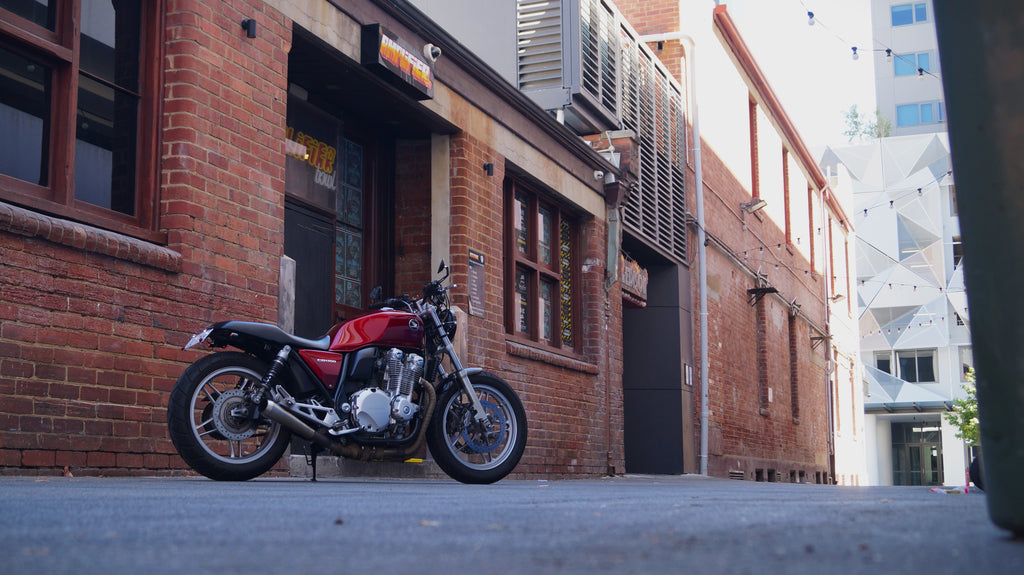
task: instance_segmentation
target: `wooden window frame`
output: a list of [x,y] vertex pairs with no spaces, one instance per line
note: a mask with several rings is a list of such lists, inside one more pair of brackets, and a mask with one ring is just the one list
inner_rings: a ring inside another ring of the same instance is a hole
[[136,141],[134,215],[127,215],[79,200],[74,197],[74,158],[78,93],[81,0],[55,0],[55,23],[53,31],[0,8],[0,46],[48,67],[51,71],[51,97],[46,139],[48,143],[46,186],[0,174],[0,201],[6,201],[59,217],[84,222],[104,229],[158,243],[167,243],[167,234],[159,230],[158,208],[159,204],[159,132],[165,0],[142,1],[140,18],[139,105]]
[[[506,335],[511,339],[533,346],[543,346],[564,354],[579,356],[582,349],[582,332],[580,324],[582,297],[580,266],[581,234],[581,220],[535,187],[511,175],[504,181],[505,195],[504,227],[505,231],[505,319]],[[562,271],[559,254],[561,246],[561,225],[564,220],[570,227],[570,240],[573,246],[569,267],[571,276],[571,344],[564,342],[561,333],[562,308],[559,289],[553,298],[552,340],[541,338],[542,321],[539,299],[541,281],[546,281],[560,287]],[[540,261],[538,255],[537,216],[541,206],[552,212],[552,242],[553,264],[548,265]],[[517,298],[516,279],[518,270],[524,270],[528,275],[527,300],[533,304],[529,307],[529,321],[530,331],[527,335],[519,331],[515,303]],[[515,222],[515,199],[518,192],[528,196],[527,253],[522,253],[516,246]]]

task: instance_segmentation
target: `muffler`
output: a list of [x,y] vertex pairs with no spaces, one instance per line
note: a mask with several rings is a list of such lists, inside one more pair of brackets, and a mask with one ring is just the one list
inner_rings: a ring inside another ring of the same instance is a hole
[[263,415],[287,428],[293,433],[337,455],[350,459],[366,461],[373,460],[404,460],[418,452],[424,443],[426,432],[433,414],[436,402],[436,392],[432,384],[421,379],[422,392],[426,394],[426,400],[423,404],[424,416],[420,432],[412,444],[402,447],[381,448],[372,446],[364,446],[354,443],[343,444],[323,432],[318,432],[300,419],[290,411],[271,400],[267,400],[266,405],[262,410]]

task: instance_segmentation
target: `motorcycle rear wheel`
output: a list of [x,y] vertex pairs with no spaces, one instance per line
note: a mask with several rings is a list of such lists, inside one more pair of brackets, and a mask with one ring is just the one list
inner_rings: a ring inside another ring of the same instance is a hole
[[488,372],[482,372],[469,377],[485,410],[492,419],[487,429],[479,429],[473,420],[470,399],[460,384],[453,385],[439,395],[438,406],[427,430],[427,444],[437,465],[454,480],[469,484],[486,484],[493,483],[507,476],[517,465],[525,449],[527,437],[527,422],[523,406],[513,389],[502,379]]
[[190,365],[177,380],[170,396],[167,419],[170,437],[181,458],[194,470],[211,479],[229,481],[243,481],[259,476],[271,469],[282,456],[289,443],[291,433],[277,423],[263,419],[236,418],[231,415],[232,409],[245,406],[244,393],[260,381],[269,368],[265,362],[244,353],[226,351],[206,356]]

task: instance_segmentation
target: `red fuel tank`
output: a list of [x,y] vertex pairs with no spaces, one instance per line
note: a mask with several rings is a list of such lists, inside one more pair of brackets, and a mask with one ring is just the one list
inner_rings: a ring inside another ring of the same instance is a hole
[[370,345],[393,347],[423,349],[424,328],[417,314],[403,311],[385,310],[358,317],[343,323],[337,324],[330,330],[331,340],[329,351],[347,353]]

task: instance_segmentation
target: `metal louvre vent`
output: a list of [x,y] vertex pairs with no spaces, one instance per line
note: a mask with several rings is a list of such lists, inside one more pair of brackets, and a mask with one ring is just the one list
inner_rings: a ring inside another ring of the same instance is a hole
[[519,88],[545,109],[563,115],[565,124],[581,135],[622,128],[634,131],[638,147],[638,188],[624,205],[624,221],[627,229],[682,263],[687,260],[687,232],[685,216],[685,124],[683,92],[678,83],[608,0],[517,0]]
[[[627,54],[624,47],[622,62],[631,68],[635,65],[636,73],[623,74],[623,126],[636,132],[639,154],[639,175],[638,188],[624,205],[624,221],[628,228],[653,245],[657,245],[680,261],[687,260],[687,240],[684,178],[685,158],[683,101],[680,89],[645,51],[635,46],[636,54]],[[635,120],[632,112],[635,108]]]
[[562,4],[560,0],[517,0],[518,70],[519,88],[523,90],[551,88],[561,89],[563,85]]

